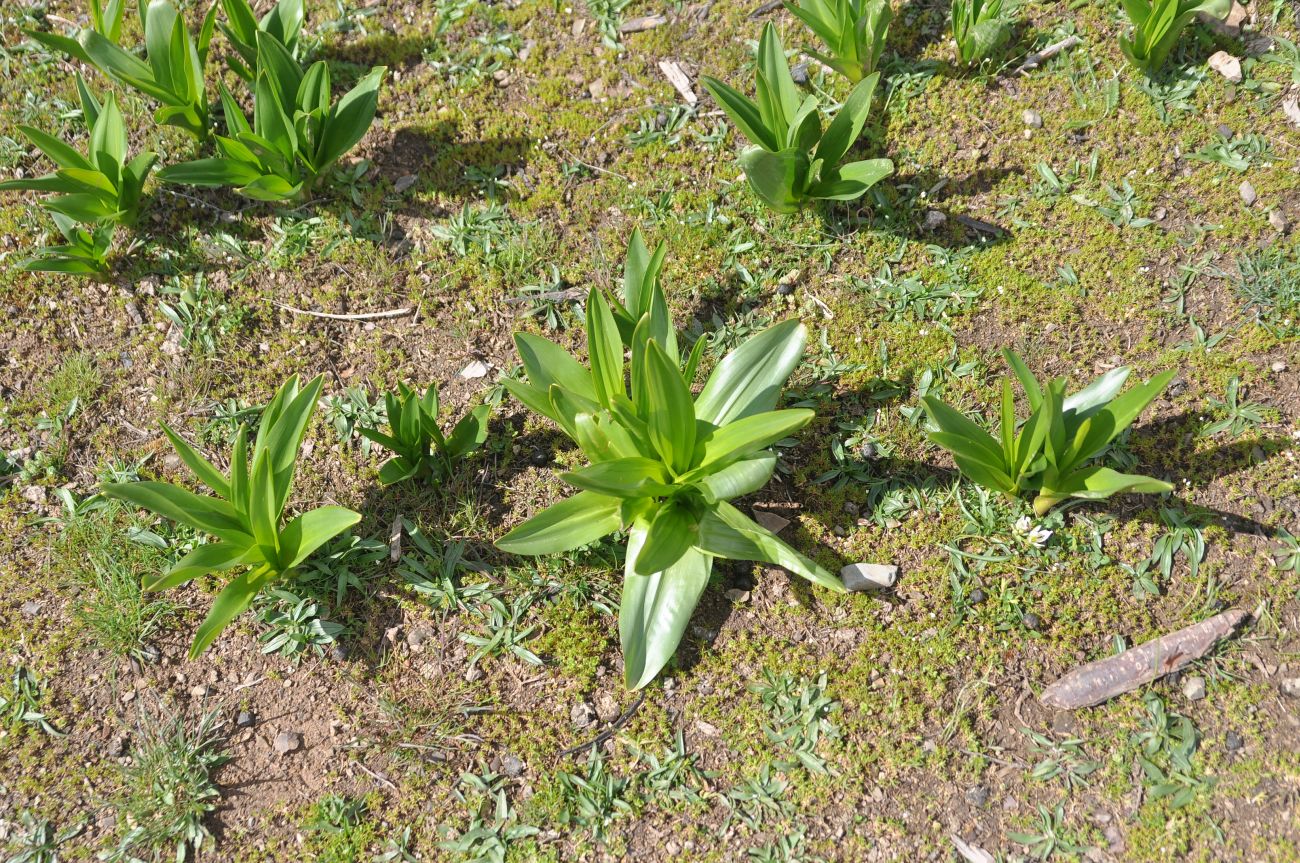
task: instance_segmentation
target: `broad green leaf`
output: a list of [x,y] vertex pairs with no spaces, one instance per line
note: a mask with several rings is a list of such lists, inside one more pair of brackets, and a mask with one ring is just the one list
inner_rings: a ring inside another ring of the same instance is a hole
[[153,578],[146,577],[143,586],[144,590],[154,592],[168,590],[211,572],[224,571],[240,563],[248,552],[248,548],[224,542],[219,542],[197,546],[168,570]]
[[[490,404],[482,404],[473,409],[459,420],[446,440],[445,449],[454,458],[460,458],[478,449],[485,442],[488,432],[488,420],[492,409]],[[434,410],[435,417],[437,409],[435,405]]]
[[810,559],[796,551],[773,534],[750,519],[729,503],[719,502],[706,512],[699,522],[698,548],[709,555],[735,560],[744,560],[768,563],[780,566],[808,580],[837,592],[844,592],[843,584],[835,577]]
[[775,132],[767,127],[757,106],[738,91],[718,79],[702,75],[701,82],[722,109],[752,144],[771,152],[781,149],[781,142],[776,136]]
[[509,532],[494,543],[498,548],[511,553],[533,555],[557,553],[586,545],[619,529],[621,525],[619,515],[620,499],[584,491],[549,507]]
[[807,332],[798,320],[790,320],[775,325],[751,338],[718,363],[695,402],[695,417],[716,426],[722,426],[751,415],[773,410],[776,406],[782,387],[802,357]]
[[774,471],[776,463],[776,455],[770,452],[763,452],[743,458],[695,481],[694,485],[699,489],[706,502],[713,503],[749,494],[762,488],[770,479]]
[[698,542],[699,526],[698,518],[689,506],[679,501],[669,500],[659,506],[647,528],[644,542],[636,557],[633,571],[639,575],[648,576],[671,567]]
[[681,377],[680,370],[667,357],[657,343],[652,340],[648,343],[646,351],[646,366],[649,401],[648,435],[664,460],[678,475],[690,469],[695,450],[696,434],[695,412],[690,391]]
[[361,514],[342,507],[326,506],[303,513],[289,522],[280,536],[281,551],[287,559],[286,569],[291,569],[301,564],[322,545],[360,521]]
[[528,333],[516,333],[514,337],[516,348],[527,375],[529,384],[543,392],[556,384],[581,396],[595,404],[597,397],[591,374],[563,348],[543,338]]
[[832,167],[836,166],[860,136],[866,120],[870,113],[873,95],[879,79],[879,73],[873,73],[856,85],[830,124],[817,147],[816,154],[819,159],[823,159],[826,165]]
[[222,158],[203,158],[164,167],[157,173],[160,181],[200,187],[213,188],[229,186],[243,186],[259,178],[261,174],[256,168],[246,163]]
[[586,305],[588,348],[591,370],[591,377],[594,383],[599,403],[607,408],[614,395],[625,393],[624,372],[624,348],[614,318],[604,297],[597,289],[593,288],[589,293]]
[[240,614],[247,609],[263,586],[270,581],[272,573],[262,568],[241,574],[231,581],[216,598],[209,613],[199,627],[189,652],[189,659],[194,660],[205,651],[225,627]]
[[329,165],[333,164],[359,142],[371,125],[377,108],[378,91],[387,67],[380,66],[374,68],[361,79],[354,88],[342,97],[331,113],[321,142],[317,150],[316,168],[322,171]]
[[806,200],[805,192],[808,184],[810,165],[806,152],[795,148],[785,149],[778,152],[770,152],[759,147],[751,147],[743,152],[738,160],[751,187],[764,203],[778,213],[796,213]]
[[166,424],[162,423],[161,428],[183,462],[195,473],[196,477],[215,493],[229,501],[231,498],[229,482],[225,476],[186,441]]
[[[963,447],[962,452],[973,458],[975,452],[981,452],[985,455],[981,460],[994,465],[999,465],[1003,463],[1002,449],[993,437],[960,412],[933,396],[924,396],[921,400],[928,414],[941,431],[965,442],[969,447]],[[946,444],[939,444],[948,448]]]
[[251,539],[237,513],[229,503],[218,498],[197,495],[179,487],[161,482],[145,481],[129,483],[108,483],[101,487],[105,495],[153,512],[166,518],[218,537],[235,545],[251,544]]
[[641,457],[628,457],[595,463],[577,471],[563,473],[559,478],[576,487],[602,495],[620,498],[655,497],[670,495],[674,491],[664,466],[659,462]]
[[787,409],[754,414],[735,421],[716,429],[701,441],[703,455],[699,461],[700,469],[715,464],[721,464],[763,449],[784,438],[811,422],[815,415],[813,411],[805,409]]
[[623,588],[619,612],[619,629],[624,661],[625,685],[632,690],[640,689],[652,681],[674,655],[711,573],[711,557],[689,548],[670,569],[648,575],[636,574],[636,562],[644,545],[647,525],[633,524],[629,535]]
[[830,172],[829,178],[814,184],[807,190],[810,197],[825,200],[856,200],[866,193],[869,189],[894,172],[893,162],[888,159],[871,159],[844,164]]
[[96,171],[95,166],[73,148],[51,135],[31,126],[19,125],[18,129],[51,160],[61,167],[66,168],[78,168],[89,171]]

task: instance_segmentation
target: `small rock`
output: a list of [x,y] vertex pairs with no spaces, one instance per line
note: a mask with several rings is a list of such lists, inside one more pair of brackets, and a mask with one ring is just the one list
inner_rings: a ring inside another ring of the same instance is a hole
[[1184,680],[1182,686],[1182,691],[1185,698],[1190,701],[1198,701],[1204,698],[1206,694],[1206,683],[1205,678],[1199,675],[1195,675]]
[[793,293],[794,289],[798,282],[800,275],[800,269],[793,269],[787,273],[778,280],[777,295],[788,295]]
[[507,777],[511,778],[515,778],[519,776],[523,773],[525,766],[521,759],[511,753],[507,753],[501,758],[500,765],[501,773]]
[[947,222],[947,218],[946,214],[939,210],[933,209],[928,209],[924,215],[922,227],[925,231],[932,232],[937,230],[942,227]]
[[603,81],[599,79],[588,83],[588,91],[592,99],[599,100],[605,96],[605,85]]
[[595,712],[591,705],[581,701],[573,706],[570,713],[570,719],[572,724],[578,728],[586,728],[592,724],[595,716]]
[[147,663],[154,664],[158,663],[162,659],[160,649],[152,644],[147,644],[140,650],[140,659]]
[[977,588],[971,591],[967,598],[970,605],[977,605],[983,603],[986,599],[986,595],[983,589]]
[[412,187],[417,180],[416,175],[408,174],[397,179],[394,184],[394,190],[399,194],[403,193]]
[[22,615],[26,617],[35,617],[39,615],[43,607],[43,602],[32,600],[22,604],[21,609]]
[[240,728],[250,728],[254,726],[256,722],[256,717],[253,712],[246,710],[241,710],[238,714],[236,720],[236,726]]
[[1209,67],[1230,82],[1237,83],[1242,82],[1243,78],[1240,60],[1225,51],[1219,50],[1208,59]]
[[490,365],[480,360],[474,360],[461,370],[460,376],[465,379],[479,379],[485,377],[488,373],[490,369]]
[[1300,698],[1300,677],[1282,679],[1280,686],[1282,693],[1293,698]]
[[976,785],[968,789],[965,794],[966,801],[975,807],[983,807],[988,802],[990,795],[989,789],[983,785]]
[[1285,234],[1289,232],[1290,226],[1289,222],[1285,214],[1280,209],[1274,209],[1269,212],[1268,219],[1269,223],[1274,229],[1280,233]]
[[481,668],[476,664],[468,667],[464,675],[464,679],[468,682],[476,682],[484,677],[485,675]]
[[840,571],[840,576],[846,589],[853,592],[886,590],[893,587],[897,579],[898,569],[896,565],[865,563],[857,563],[843,567]]
[[1257,194],[1252,184],[1248,180],[1244,180],[1239,187],[1239,194],[1244,204],[1248,207],[1253,206],[1257,199]]
[[296,751],[302,747],[302,739],[300,733],[289,731],[282,731],[276,737],[273,743],[273,747],[276,753],[283,755]]
[[805,85],[809,82],[808,67],[808,62],[800,62],[790,69],[791,77],[796,85]]
[[29,503],[35,506],[43,506],[46,501],[46,492],[42,487],[34,485],[30,485],[23,488],[21,492],[21,497]]
[[532,465],[540,467],[547,465],[550,461],[550,453],[546,451],[538,449],[534,449],[530,455],[530,461]]
[[760,525],[774,534],[779,534],[783,529],[789,525],[789,520],[778,515],[764,510],[751,509],[755,521]]
[[1240,734],[1234,730],[1229,730],[1225,735],[1225,739],[1224,743],[1226,751],[1233,752],[1242,749],[1244,745],[1244,741]]
[[1103,834],[1108,844],[1108,850],[1113,854],[1119,854],[1126,850],[1126,843],[1122,833],[1116,824],[1110,823],[1105,826],[1103,830]]
[[1274,373],[1278,373],[1285,372],[1288,368],[1286,361],[1278,360],[1272,363],[1270,367]]
[[596,714],[602,722],[611,722],[618,718],[621,712],[618,704],[612,696],[605,693],[603,693],[596,698],[595,705]]
[[1022,114],[1022,120],[1027,127],[1036,129],[1042,127],[1043,121],[1040,113],[1032,109],[1026,109]]
[[510,73],[505,69],[499,69],[494,72],[492,76],[494,83],[501,87],[507,86],[511,79]]
[[414,651],[419,651],[425,642],[432,638],[434,634],[432,628],[425,626],[416,626],[409,631],[406,638],[406,642],[409,648]]
[[212,687],[206,684],[202,684],[192,687],[189,691],[190,696],[196,698],[205,698],[212,693]]
[[1022,624],[1027,630],[1036,631],[1040,629],[1042,624],[1040,617],[1036,614],[1031,612],[1023,615],[1021,619]]
[[349,653],[347,646],[340,642],[334,642],[330,647],[329,652],[330,658],[337,662],[342,662],[347,660]]
[[113,736],[106,748],[106,753],[109,757],[116,758],[122,757],[127,753],[129,746],[129,736],[124,733]]
[[725,593],[726,597],[735,603],[739,604],[748,602],[751,595],[749,591],[738,589],[728,589]]

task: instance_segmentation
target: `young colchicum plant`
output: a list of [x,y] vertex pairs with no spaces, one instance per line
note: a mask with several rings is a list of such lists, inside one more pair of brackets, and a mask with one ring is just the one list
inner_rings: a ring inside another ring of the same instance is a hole
[[738,159],[754,192],[772,209],[781,213],[793,213],[814,200],[856,200],[893,171],[893,163],[887,159],[875,159],[838,164],[862,132],[880,73],[870,74],[858,83],[823,133],[817,96],[810,95],[800,99],[774,26],[769,22],[764,28],[759,44],[755,103],[725,83],[707,76],[700,79],[720,106],[753,144]]
[[207,53],[215,27],[215,3],[206,13],[196,40],[188,31],[184,17],[169,0],[152,0],[142,15],[147,60],[142,60],[118,46],[116,36],[120,33],[121,13],[117,12],[116,28],[105,23],[106,33],[98,29],[83,29],[76,39],[47,33],[30,32],[32,38],[97,68],[114,81],[137,90],[161,103],[154,116],[156,122],[181,128],[199,140],[207,139],[209,132],[208,105],[204,75]]
[[239,193],[261,201],[298,201],[312,189],[318,179],[360,140],[372,123],[376,110],[379,87],[386,67],[375,67],[340,99],[331,105],[330,75],[325,61],[318,61],[304,72],[287,48],[268,31],[258,30],[255,35],[258,50],[254,95],[254,117],[251,125],[233,96],[222,86],[220,96],[229,136],[217,136],[216,142],[222,156],[191,161],[164,168],[158,176],[165,181],[204,187],[234,186]]
[[367,438],[392,450],[396,454],[380,468],[380,481],[386,485],[414,478],[442,479],[450,475],[455,464],[479,448],[486,439],[491,404],[477,406],[457,422],[449,435],[444,435],[438,423],[439,401],[436,386],[430,386],[422,396],[404,384],[399,383],[399,393],[387,393],[385,397],[389,430],[386,434],[374,428],[359,427],[358,431]]
[[1120,47],[1125,56],[1148,76],[1153,76],[1163,65],[1177,42],[1182,31],[1198,14],[1222,20],[1231,12],[1231,0],[1121,0],[1126,12],[1134,28],[1132,36],[1120,36]]
[[797,4],[787,1],[784,5],[826,44],[828,54],[804,48],[806,53],[843,75],[851,82],[857,83],[877,70],[893,15],[889,0],[798,0]]
[[[515,338],[528,383],[506,380],[503,384],[526,406],[556,422],[578,445],[591,464],[561,476],[579,493],[541,512],[496,541],[504,551],[533,555],[556,553],[583,546],[622,529],[629,531],[619,621],[627,687],[634,689],[646,686],[672,657],[707,583],[714,558],[757,561],[778,565],[833,590],[844,590],[836,579],[726,501],[762,488],[773,473],[777,456],[768,447],[811,421],[810,410],[776,410],[780,389],[802,356],[806,334],[800,322],[787,320],[753,337],[721,361],[694,400],[689,385],[700,356],[699,343],[683,366],[665,301],[638,236],[628,257],[622,308],[638,315],[628,345],[621,336],[616,316],[603,294],[593,289],[586,304],[590,370],[545,338],[520,333]],[[625,351],[630,353],[630,386],[626,376]]]
[[53,216],[69,244],[45,248],[23,265],[25,269],[89,274],[103,272],[114,228],[118,225],[133,226],[139,215],[143,186],[157,159],[155,153],[144,151],[128,161],[126,133],[122,117],[112,93],[102,105],[77,75],[83,120],[90,133],[87,153],[83,155],[55,137],[32,127],[18,126],[21,132],[58,167],[54,173],[28,179],[17,179],[0,183],[0,190],[28,190],[53,193],[41,203]]
[[323,382],[319,376],[302,388],[296,375],[283,384],[263,412],[249,462],[247,426],[241,426],[235,440],[229,476],[223,474],[169,427],[162,427],[181,459],[216,496],[202,496],[172,484],[148,481],[104,484],[102,493],[216,537],[219,541],[198,546],[167,571],[143,585],[150,592],[171,589],[206,574],[239,567],[247,569],[227,583],[199,628],[190,650],[191,659],[202,653],[234,618],[247,609],[261,590],[300,566],[316,549],[360,520],[359,513],[332,505],[308,511],[280,526],[295,470],[298,451]]
[[999,0],[952,0],[951,12],[953,34],[959,61],[964,65],[972,65],[989,57],[1010,39],[1012,27],[1012,4]]
[[1040,517],[1066,499],[1101,500],[1122,492],[1161,493],[1173,490],[1170,484],[1147,476],[1124,474],[1107,467],[1088,463],[1102,454],[1168,384],[1175,372],[1169,371],[1119,394],[1131,371],[1126,366],[1114,369],[1072,395],[1065,396],[1066,378],[1056,378],[1043,387],[1015,352],[1003,352],[1024,392],[1032,413],[1021,425],[1017,423],[1011,380],[1003,378],[999,438],[994,438],[961,413],[932,395],[921,399],[937,429],[928,434],[932,441],[950,452],[962,473],[978,484],[1014,496],[1028,489],[1037,492],[1032,507]]

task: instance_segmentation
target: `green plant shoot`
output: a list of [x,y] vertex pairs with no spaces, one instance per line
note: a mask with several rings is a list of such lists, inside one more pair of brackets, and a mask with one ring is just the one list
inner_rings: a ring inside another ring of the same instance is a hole
[[1120,47],[1125,56],[1147,76],[1154,76],[1163,65],[1176,44],[1183,29],[1199,14],[1222,20],[1231,12],[1231,0],[1121,0],[1125,10],[1133,26],[1133,34],[1120,37]]
[[296,375],[281,386],[263,412],[250,458],[247,427],[242,425],[236,435],[229,476],[220,471],[166,424],[161,427],[182,460],[215,495],[200,495],[169,483],[149,481],[104,484],[102,493],[216,537],[218,541],[198,546],[164,573],[144,584],[145,590],[158,591],[174,588],[206,574],[240,568],[245,570],[229,581],[196,633],[190,652],[191,659],[201,654],[233,619],[247,609],[259,592],[301,565],[316,549],[360,520],[360,514],[341,507],[327,506],[308,511],[281,525],[295,470],[298,451],[323,384],[320,375],[302,388]]
[[786,0],[785,7],[825,43],[827,54],[806,48],[805,52],[856,84],[877,70],[893,15],[889,0],[800,0],[796,3]]
[[446,436],[438,423],[439,401],[436,386],[430,386],[422,396],[404,384],[399,383],[399,392],[385,394],[389,433],[384,433],[375,428],[359,427],[358,431],[367,438],[386,447],[396,454],[380,468],[380,481],[386,485],[414,478],[442,479],[449,476],[457,463],[481,447],[486,438],[491,404],[480,405],[461,418]]

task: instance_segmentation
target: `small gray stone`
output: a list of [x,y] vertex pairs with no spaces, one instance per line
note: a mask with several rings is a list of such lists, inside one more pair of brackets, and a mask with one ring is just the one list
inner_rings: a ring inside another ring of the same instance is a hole
[[122,733],[113,737],[106,748],[106,753],[109,757],[116,758],[124,756],[128,752],[130,739],[128,734]]
[[790,69],[791,78],[796,85],[805,85],[809,82],[808,67],[808,62],[800,62]]
[[1225,747],[1229,752],[1237,751],[1243,748],[1244,744],[1244,740],[1238,732],[1234,730],[1229,730],[1225,735]]
[[856,563],[843,567],[840,572],[841,579],[846,589],[854,592],[887,590],[893,587],[897,579],[898,569],[896,565],[865,563]]
[[1280,209],[1274,209],[1269,212],[1268,219],[1269,223],[1274,229],[1280,233],[1285,234],[1289,232],[1290,226],[1289,222],[1285,214]]
[[140,657],[145,663],[156,664],[161,660],[161,652],[154,644],[147,644],[140,650]]
[[24,602],[20,609],[23,616],[28,617],[35,617],[39,615],[43,607],[43,603],[35,600]]
[[238,713],[236,720],[236,726],[240,728],[250,728],[255,724],[256,720],[255,714],[247,710],[243,710]]
[[937,230],[942,227],[947,222],[947,218],[946,214],[939,210],[933,209],[928,209],[925,213],[922,227],[925,231],[932,232]]
[[602,722],[611,722],[619,717],[621,711],[617,702],[610,694],[603,693],[596,698],[595,705],[596,714]]
[[300,733],[289,731],[283,731],[278,734],[274,740],[273,745],[275,752],[284,755],[296,751],[302,747],[302,739]]
[[1282,693],[1293,698],[1300,698],[1300,677],[1282,679],[1280,686]]
[[405,175],[395,180],[394,189],[399,194],[404,192],[413,186],[418,178],[414,175]]
[[1182,691],[1185,698],[1190,701],[1198,701],[1204,698],[1206,694],[1206,682],[1203,676],[1197,675],[1189,677],[1183,681],[1182,687]]
[[989,789],[983,785],[975,785],[967,790],[965,796],[966,800],[972,805],[978,807],[982,807],[986,805],[990,797]]
[[573,706],[570,713],[570,719],[572,724],[578,728],[585,728],[590,726],[593,722],[595,716],[595,712],[591,705],[581,702]]
[[511,753],[507,753],[500,759],[500,769],[502,774],[510,778],[515,778],[519,776],[524,772],[525,766],[521,759]]
[[1022,114],[1022,119],[1026,127],[1037,129],[1042,127],[1043,121],[1040,113],[1032,109],[1026,109]]
[[331,646],[329,652],[331,659],[337,662],[346,661],[349,655],[347,646],[339,642],[334,642]]
[[425,642],[432,638],[434,633],[432,628],[425,626],[415,626],[408,633],[406,639],[408,647],[415,651],[420,650]]
[[1252,206],[1257,200],[1257,193],[1250,181],[1244,180],[1239,187],[1239,193],[1243,202],[1247,207]]
[[1270,368],[1274,373],[1278,373],[1285,372],[1288,368],[1286,361],[1278,360],[1271,363]]

